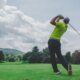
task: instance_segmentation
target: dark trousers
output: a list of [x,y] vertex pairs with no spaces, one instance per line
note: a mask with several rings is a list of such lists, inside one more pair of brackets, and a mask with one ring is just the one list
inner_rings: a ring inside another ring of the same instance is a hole
[[68,70],[68,63],[62,55],[61,52],[61,46],[60,41],[53,39],[49,39],[48,43],[49,53],[50,53],[51,61],[54,72],[58,72],[59,71],[57,67],[57,64],[55,55],[56,55],[65,69]]

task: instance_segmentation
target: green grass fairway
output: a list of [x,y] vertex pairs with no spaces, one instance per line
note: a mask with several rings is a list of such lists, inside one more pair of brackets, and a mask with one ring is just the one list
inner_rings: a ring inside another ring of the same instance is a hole
[[65,70],[61,65],[58,65],[60,70],[61,70],[62,74],[60,75],[54,75],[54,72],[53,74],[52,68],[50,64],[28,64],[14,63],[0,63],[0,80],[80,80],[80,65],[73,65],[73,76],[68,76],[66,71]]

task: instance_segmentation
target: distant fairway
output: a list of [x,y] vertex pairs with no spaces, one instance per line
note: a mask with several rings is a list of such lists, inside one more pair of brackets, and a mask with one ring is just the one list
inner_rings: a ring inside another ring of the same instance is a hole
[[60,65],[58,65],[60,70],[61,70],[62,74],[60,75],[54,75],[54,73],[53,72],[50,64],[28,64],[14,63],[0,63],[0,80],[80,80],[80,65],[73,65],[73,70],[74,68],[73,72],[74,72],[73,76],[68,76],[66,71],[64,70],[66,69],[62,69],[64,68]]

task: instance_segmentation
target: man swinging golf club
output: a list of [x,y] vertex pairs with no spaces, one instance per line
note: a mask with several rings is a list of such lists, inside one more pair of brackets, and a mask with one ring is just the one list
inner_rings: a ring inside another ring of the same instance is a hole
[[[69,75],[72,75],[72,69],[71,64],[68,63],[66,59],[62,56],[61,51],[61,45],[60,41],[62,36],[67,30],[69,21],[70,21],[68,17],[65,18],[61,15],[59,15],[55,17],[49,22],[56,27],[54,29],[50,36],[50,38],[48,42],[48,46],[50,55],[51,61],[52,66],[55,73],[56,75],[57,73],[57,75],[61,73],[58,69],[55,55],[59,58],[60,61],[63,66],[67,71]],[[62,18],[62,22],[60,21]]]

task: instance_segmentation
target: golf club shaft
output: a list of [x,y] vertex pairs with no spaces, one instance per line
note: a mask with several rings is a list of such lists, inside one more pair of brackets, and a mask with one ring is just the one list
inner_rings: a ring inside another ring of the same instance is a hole
[[69,22],[70,28],[71,26],[73,30],[78,33],[79,36],[80,34]]

